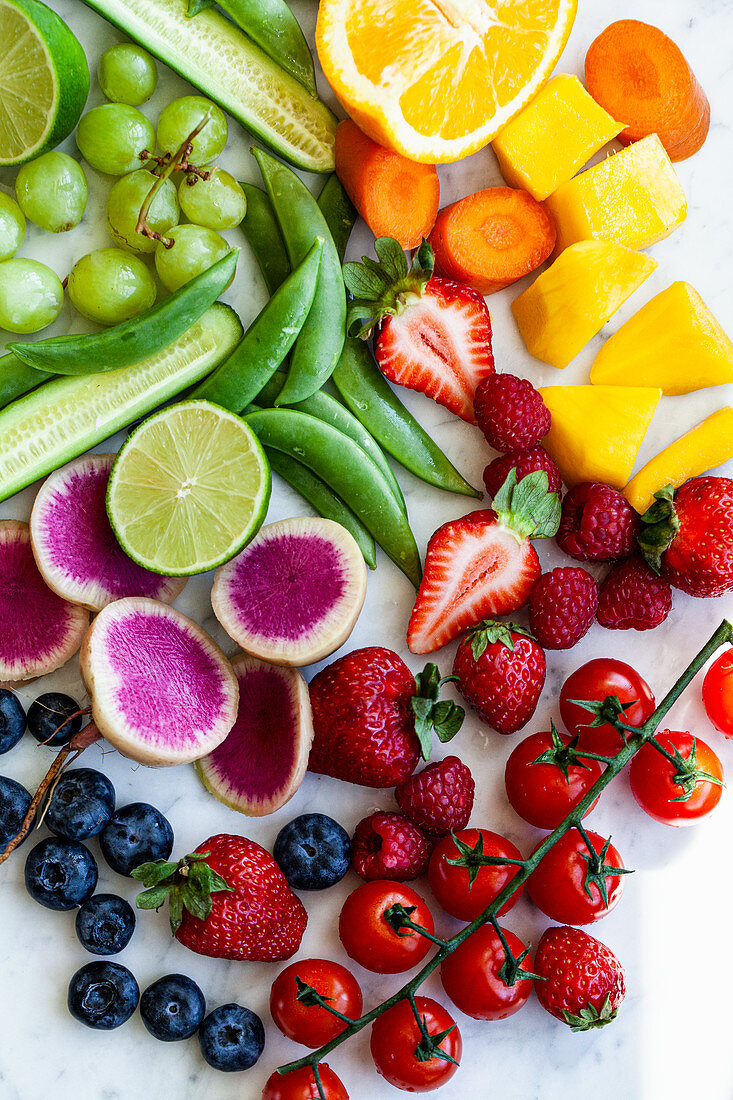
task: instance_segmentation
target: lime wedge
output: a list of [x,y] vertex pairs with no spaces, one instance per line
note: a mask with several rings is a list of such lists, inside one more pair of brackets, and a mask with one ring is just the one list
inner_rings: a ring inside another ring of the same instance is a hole
[[119,452],[110,477],[107,495],[107,510],[112,527],[123,549],[134,561],[152,571],[168,575],[200,574],[231,559],[257,533],[265,518],[271,490],[270,467],[257,437],[241,418],[208,401],[194,400],[178,403],[150,417],[132,433]]
[[59,16],[39,0],[0,0],[0,166],[19,164],[59,144],[76,126],[87,98],[90,84],[89,70],[83,49],[71,31]]

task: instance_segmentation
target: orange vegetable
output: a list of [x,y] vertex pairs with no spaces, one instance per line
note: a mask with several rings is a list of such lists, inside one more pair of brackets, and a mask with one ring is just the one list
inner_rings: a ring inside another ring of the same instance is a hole
[[705,141],[710,125],[710,107],[706,95],[677,45],[658,28],[636,20],[618,20],[605,29],[590,46],[585,61],[586,85],[593,98],[626,127],[618,136],[619,141],[628,144],[654,133],[658,135],[672,162],[684,160],[696,152]]
[[556,238],[555,224],[547,208],[523,190],[506,187],[497,187],[479,191],[442,209],[438,214],[430,239],[435,256],[436,274],[468,284],[484,295],[500,290],[536,269],[553,251]]
[[360,214],[376,237],[389,236],[395,238],[404,249],[416,248],[433,227],[439,207],[440,187],[435,165],[417,163],[383,147],[367,136],[350,119],[341,122],[336,129],[335,148],[336,174]]

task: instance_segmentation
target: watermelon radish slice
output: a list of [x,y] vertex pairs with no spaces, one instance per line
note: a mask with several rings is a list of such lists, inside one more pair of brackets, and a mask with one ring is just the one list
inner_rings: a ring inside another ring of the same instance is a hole
[[95,611],[124,596],[146,596],[169,604],[182,591],[187,578],[168,578],[148,571],[131,560],[119,545],[108,520],[105,502],[109,474],[116,455],[111,454],[93,454],[79,458],[52,474],[41,487],[32,510],[30,525],[33,552],[42,575],[50,588],[63,598]]
[[41,676],[63,666],[78,650],[90,621],[88,611],[61,598],[46,585],[39,571],[32,553],[30,531],[27,523],[5,520],[0,522],[0,682],[17,682]]
[[272,813],[286,803],[300,787],[306,771],[313,734],[310,700],[306,682],[297,670],[267,663],[245,654],[239,654],[232,661],[239,685],[239,708],[234,726],[224,741],[207,756],[194,764],[206,788],[219,800],[233,809],[250,816],[262,816]]
[[155,600],[131,596],[108,605],[96,617],[85,638],[80,657],[81,672],[91,697],[93,719],[102,735],[122,753],[144,764],[166,766],[189,762],[210,752],[225,739],[237,717],[238,685],[232,666],[210,636],[197,624],[183,614]]
[[212,604],[216,617],[227,632],[245,652],[274,663],[296,666],[307,665],[328,656],[349,637],[362,608],[366,592],[366,566],[356,541],[339,523],[319,517],[300,517],[266,525],[241,553],[217,570],[212,591]]

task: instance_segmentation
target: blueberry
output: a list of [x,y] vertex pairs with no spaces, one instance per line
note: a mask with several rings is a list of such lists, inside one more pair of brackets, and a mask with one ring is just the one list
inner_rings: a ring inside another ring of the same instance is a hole
[[200,988],[193,980],[182,974],[170,974],[162,977],[150,985],[142,994],[140,1005],[141,1017],[147,1029],[156,1039],[166,1042],[178,1041],[191,1037],[198,1029],[204,1019],[206,1008],[204,996]]
[[71,839],[83,840],[100,833],[115,812],[115,790],[109,779],[98,771],[88,768],[81,768],[65,773],[55,786],[44,821],[53,833]]
[[76,841],[63,838],[49,837],[39,842],[28,855],[25,866],[25,883],[30,896],[40,904],[52,910],[69,910],[75,908],[91,896],[96,886],[98,875],[96,863],[93,856],[85,846]]
[[69,984],[67,1002],[69,1013],[88,1027],[101,1030],[111,1030],[126,1022],[134,1012],[139,1000],[139,987],[132,973],[125,967],[117,963],[96,961],[83,966],[73,975]]
[[135,913],[127,901],[117,895],[101,893],[90,897],[81,907],[76,916],[76,934],[83,947],[91,953],[104,956],[117,954],[128,944],[133,934],[136,922]]
[[7,845],[19,832],[24,819],[32,800],[30,793],[19,783],[8,777],[0,776],[0,850],[4,849]]
[[26,727],[26,715],[15,693],[7,689],[0,689],[0,754],[4,754],[14,747],[22,737]]
[[37,741],[51,747],[57,747],[67,744],[71,737],[81,729],[83,717],[77,713],[80,708],[78,703],[68,695],[56,692],[41,694],[30,706],[27,717],[28,729]]
[[320,890],[330,887],[341,880],[349,868],[351,856],[351,844],[347,832],[333,819],[319,812],[299,816],[283,827],[277,836],[274,847],[274,857],[291,887],[301,890]]
[[248,1069],[256,1063],[264,1049],[265,1035],[263,1024],[259,1016],[250,1010],[230,1002],[215,1009],[204,1019],[199,1031],[199,1040],[202,1054],[206,1062],[213,1068],[227,1072],[231,1072]]
[[101,832],[99,839],[103,856],[112,869],[122,875],[130,876],[132,871],[141,864],[170,857],[173,845],[174,835],[169,822],[157,809],[147,803],[133,803],[117,811]]

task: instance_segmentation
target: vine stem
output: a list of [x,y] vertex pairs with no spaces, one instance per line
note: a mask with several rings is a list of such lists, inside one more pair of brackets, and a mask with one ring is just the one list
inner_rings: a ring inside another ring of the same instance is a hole
[[406,999],[412,1002],[416,991],[444,960],[484,924],[494,921],[499,911],[510,897],[524,884],[543,858],[568,831],[578,827],[583,817],[601,793],[624,768],[633,757],[653,736],[663,719],[703,666],[722,644],[733,643],[733,624],[724,620],[705,645],[687,667],[644,725],[632,732],[617,756],[609,759],[606,769],[577,805],[521,865],[518,872],[496,898],[481,914],[449,940],[425,963],[421,970],[395,993],[357,1019],[328,1043],[304,1057],[278,1067],[278,1073],[286,1074],[304,1067],[316,1067],[326,1056],[399,1002]]

